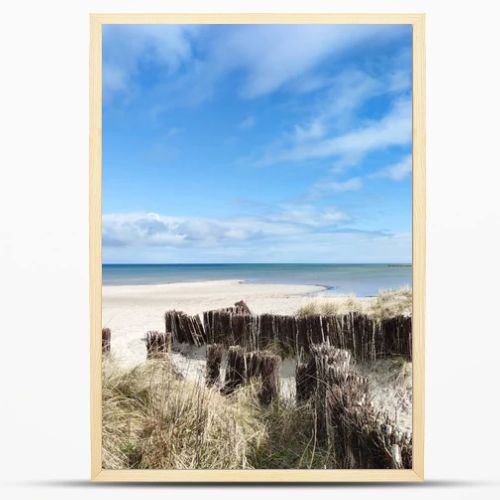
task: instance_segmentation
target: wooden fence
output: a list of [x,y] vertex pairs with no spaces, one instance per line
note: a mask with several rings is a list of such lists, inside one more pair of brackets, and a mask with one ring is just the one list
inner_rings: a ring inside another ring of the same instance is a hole
[[302,317],[266,314],[254,315],[233,310],[216,310],[203,313],[203,324],[198,316],[189,316],[179,311],[168,311],[165,315],[165,323],[166,331],[171,331],[178,342],[199,346],[205,344],[217,344],[225,346],[238,345],[248,350],[261,350],[273,345],[279,347],[282,355],[292,355],[304,352],[309,352],[311,345],[327,342],[334,347],[350,350],[356,360],[365,361],[394,356],[400,356],[412,360],[412,317],[398,316],[380,321],[359,313],[327,316],[315,315]]

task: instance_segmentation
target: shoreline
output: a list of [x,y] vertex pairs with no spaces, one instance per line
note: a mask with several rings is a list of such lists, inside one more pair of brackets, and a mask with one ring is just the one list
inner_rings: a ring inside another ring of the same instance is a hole
[[136,287],[162,287],[166,286],[199,285],[203,286],[213,284],[244,285],[269,286],[292,287],[308,287],[321,288],[321,290],[315,290],[318,292],[334,289],[335,287],[323,284],[293,283],[267,282],[253,281],[246,279],[206,279],[204,280],[182,281],[176,281],[157,283],[103,283],[101,288]]
[[412,284],[411,266],[402,265],[398,263],[378,264],[319,264],[156,264],[140,264],[102,265],[102,281],[104,287],[176,285],[182,283],[215,282],[222,281],[240,282],[253,285],[312,286],[320,286],[321,290],[314,288],[319,294],[365,297],[375,296],[382,290],[398,289]]
[[178,281],[159,283],[142,283],[112,284],[102,284],[103,291],[110,289],[123,289],[132,288],[136,289],[140,287],[145,288],[152,288],[154,287],[158,289],[170,287],[188,288],[201,287],[233,286],[258,287],[275,287],[295,289],[296,288],[302,288],[313,289],[298,294],[320,293],[335,288],[330,286],[322,284],[285,283],[273,283],[253,282],[249,280],[241,279],[214,279],[210,280]]
[[[177,281],[158,283],[102,283],[102,289],[108,288],[147,287],[155,287],[191,285],[227,284],[249,285],[266,286],[295,287],[310,287],[319,288],[319,290],[314,290],[310,292],[306,292],[303,296],[322,296],[320,295],[315,295],[332,290],[335,290],[335,286],[318,283],[288,283],[251,281],[247,279],[206,279],[208,280]],[[378,295],[366,295],[360,296],[353,293],[344,293],[340,292],[336,293],[325,294],[326,297],[339,298],[355,296],[358,299],[368,299],[376,297]]]

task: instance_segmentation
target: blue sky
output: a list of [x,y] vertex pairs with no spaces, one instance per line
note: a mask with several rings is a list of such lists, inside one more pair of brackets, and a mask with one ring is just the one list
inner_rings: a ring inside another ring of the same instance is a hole
[[276,262],[411,262],[411,112],[411,26],[377,25],[106,25],[103,30],[103,263]]

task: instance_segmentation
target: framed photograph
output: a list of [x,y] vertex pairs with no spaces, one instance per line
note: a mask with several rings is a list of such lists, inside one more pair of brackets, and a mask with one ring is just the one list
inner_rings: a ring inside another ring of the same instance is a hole
[[92,480],[103,481],[246,482],[423,481],[424,474],[425,124],[424,14],[93,14],[90,18],[90,250]]

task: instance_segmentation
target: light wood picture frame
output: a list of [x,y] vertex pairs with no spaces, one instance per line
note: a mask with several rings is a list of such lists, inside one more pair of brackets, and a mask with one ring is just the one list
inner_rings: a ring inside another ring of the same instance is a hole
[[[90,346],[91,382],[91,479],[95,481],[121,482],[126,481],[165,482],[308,482],[415,482],[424,480],[424,333],[425,311],[425,59],[425,14],[249,14],[114,14],[90,14],[90,160],[89,183],[90,187],[89,212],[90,236],[89,246],[90,262]],[[413,283],[413,468],[408,470],[157,470],[106,470],[102,468],[102,368],[101,330],[102,326],[102,67],[102,27],[106,24],[410,24],[413,28],[413,70],[412,74],[413,124],[413,213],[412,217]]]

